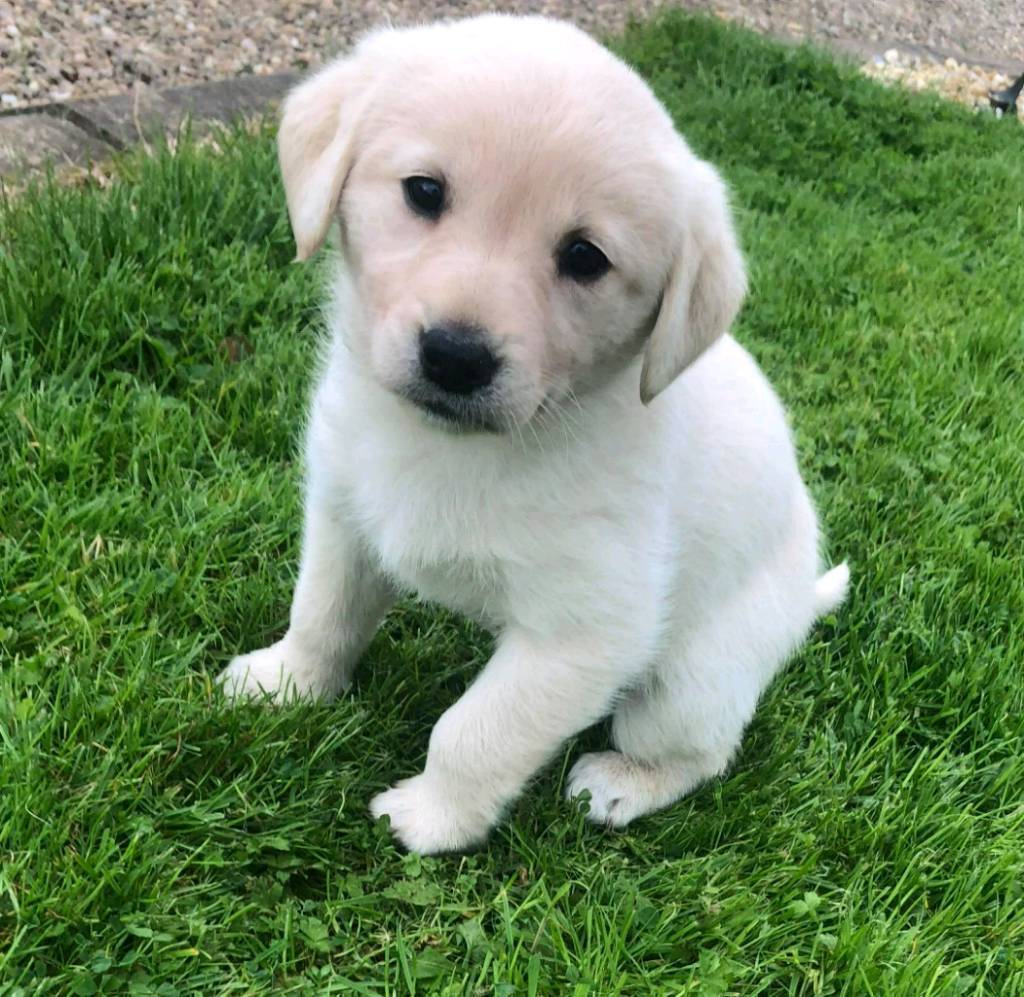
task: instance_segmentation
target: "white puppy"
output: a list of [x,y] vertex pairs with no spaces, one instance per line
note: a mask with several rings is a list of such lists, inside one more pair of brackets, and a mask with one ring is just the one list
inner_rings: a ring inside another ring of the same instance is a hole
[[569,777],[568,796],[590,791],[590,819],[618,826],[673,802],[728,766],[763,689],[818,616],[841,602],[849,580],[845,564],[819,578],[817,525],[780,403],[753,360],[727,333],[744,295],[745,277],[722,182],[712,167],[696,158],[643,81],[584,33],[551,20],[492,15],[450,24],[377,32],[295,89],[285,104],[279,138],[281,167],[300,260],[314,254],[338,219],[341,251],[332,269],[331,341],[314,398],[306,442],[307,481],[302,561],[287,633],[276,645],[234,659],[221,678],[229,694],[331,697],[347,687],[358,658],[398,592],[412,591],[472,617],[497,632],[497,650],[475,682],[433,727],[424,771],[371,801],[404,845],[418,853],[461,849],[481,841],[524,785],[572,735],[612,712],[615,750],[580,757]]

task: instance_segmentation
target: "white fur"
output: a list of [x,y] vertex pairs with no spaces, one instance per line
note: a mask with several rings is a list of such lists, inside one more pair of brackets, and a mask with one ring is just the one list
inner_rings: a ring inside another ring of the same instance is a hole
[[[752,359],[726,332],[742,298],[745,279],[720,179],[688,149],[642,81],[583,34],[554,21],[490,16],[449,25],[373,34],[351,55],[298,88],[286,107],[280,139],[289,206],[303,257],[317,248],[338,203],[343,250],[332,271],[331,343],[313,401],[306,443],[307,481],[302,563],[288,631],[276,645],[234,659],[221,679],[233,695],[332,696],[347,686],[357,659],[397,593],[409,590],[472,617],[497,633],[497,649],[479,677],[433,728],[424,772],[375,797],[371,805],[406,846],[421,853],[461,849],[483,840],[510,801],[570,736],[612,712],[615,750],[582,756],[569,775],[568,796],[590,791],[590,819],[618,826],[671,803],[728,766],[762,691],[819,615],[839,605],[849,581],[845,565],[819,577],[817,523],[779,401]],[[457,312],[490,329],[506,360],[497,390],[503,433],[451,432],[399,395],[414,366],[414,329]],[[550,245],[581,220],[602,239],[614,269],[591,288],[571,286],[553,270]],[[443,171],[454,189],[451,211],[437,224],[412,217],[399,195],[401,177],[429,168]]]

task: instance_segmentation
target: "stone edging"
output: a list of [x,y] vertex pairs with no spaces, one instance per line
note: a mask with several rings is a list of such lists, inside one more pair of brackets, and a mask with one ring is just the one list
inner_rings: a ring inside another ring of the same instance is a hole
[[177,130],[189,118],[197,135],[208,129],[209,122],[229,123],[237,118],[265,112],[270,105],[281,98],[299,77],[294,73],[237,77],[198,85],[157,91],[141,88],[132,93],[0,112],[0,177],[38,170],[47,164],[83,166],[142,141],[150,141]]

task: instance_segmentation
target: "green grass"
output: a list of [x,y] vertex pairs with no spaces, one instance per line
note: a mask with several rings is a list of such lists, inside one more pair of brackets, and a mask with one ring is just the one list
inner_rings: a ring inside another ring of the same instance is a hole
[[[353,692],[332,706],[228,710],[210,682],[232,653],[267,643],[285,626],[300,525],[296,450],[315,342],[316,270],[295,266],[269,134],[234,136],[220,154],[184,145],[173,155],[129,158],[112,190],[40,189],[3,209],[0,232],[0,991],[30,993],[302,992],[548,994],[1007,994],[1024,992],[1024,518],[1024,133],[1017,127],[877,86],[809,51],[784,49],[715,23],[670,16],[615,43],[651,81],[699,152],[718,163],[732,184],[752,273],[752,293],[738,329],[788,403],[834,555],[850,558],[856,582],[848,606],[824,623],[767,694],[731,775],[618,835],[591,827],[558,797],[568,759],[607,735],[588,731],[537,781],[480,853],[430,860],[400,854],[365,812],[372,793],[422,765],[430,726],[485,661],[490,640],[467,624],[411,604],[391,615],[370,649]],[[233,362],[221,344],[242,336],[252,349]]]

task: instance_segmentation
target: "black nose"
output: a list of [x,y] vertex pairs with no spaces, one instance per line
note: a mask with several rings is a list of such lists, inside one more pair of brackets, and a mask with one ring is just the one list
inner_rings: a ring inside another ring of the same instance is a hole
[[434,327],[421,332],[419,342],[420,363],[423,374],[434,385],[452,394],[468,395],[490,384],[501,362],[484,342],[482,331],[471,326],[457,325]]

